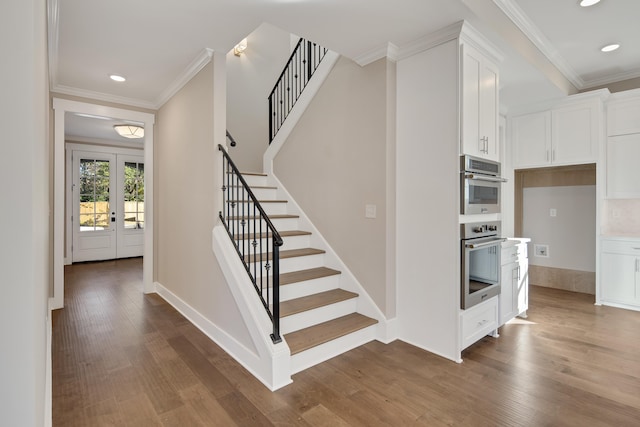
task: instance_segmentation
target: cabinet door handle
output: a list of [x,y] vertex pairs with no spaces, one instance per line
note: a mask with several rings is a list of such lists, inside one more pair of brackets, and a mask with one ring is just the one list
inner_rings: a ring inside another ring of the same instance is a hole
[[550,155],[549,150],[546,150],[546,155],[545,157],[547,162],[551,161],[550,160],[549,153]]
[[635,260],[635,269],[636,273],[640,272],[640,261],[637,257]]
[[554,148],[552,151],[552,161],[555,161],[556,159],[556,152]]

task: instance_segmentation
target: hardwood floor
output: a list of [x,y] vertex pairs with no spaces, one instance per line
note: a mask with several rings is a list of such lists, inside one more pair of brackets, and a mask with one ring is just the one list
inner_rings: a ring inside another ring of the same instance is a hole
[[65,309],[53,313],[53,426],[294,426],[396,426],[413,425],[436,426],[636,426],[640,424],[640,313],[593,305],[593,296],[537,287],[531,289],[529,318],[503,326],[498,339],[487,337],[463,352],[463,364],[454,363],[399,341],[386,345],[374,341],[293,376],[293,384],[272,393],[158,296],[142,294],[140,258],[69,266],[65,271]]

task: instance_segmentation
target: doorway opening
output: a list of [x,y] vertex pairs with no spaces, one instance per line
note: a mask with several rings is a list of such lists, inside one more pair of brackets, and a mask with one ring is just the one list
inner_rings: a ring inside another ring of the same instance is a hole
[[[153,130],[155,119],[154,114],[62,99],[54,98],[54,158],[53,267],[54,285],[51,309],[64,307],[64,266],[73,262],[141,256],[143,260],[142,274],[143,292],[154,292],[153,275]],[[144,128],[144,145],[140,148],[129,142],[119,142],[114,136],[113,141],[98,137],[81,138],[82,146],[73,145],[75,137],[67,149],[66,116],[84,117],[106,121],[113,120],[138,124]]]
[[532,241],[529,248],[529,272],[530,284],[595,295],[596,285],[596,241],[597,231],[596,164],[591,164],[522,170],[516,170],[514,178],[515,194],[515,220],[514,227],[515,235],[530,237]]

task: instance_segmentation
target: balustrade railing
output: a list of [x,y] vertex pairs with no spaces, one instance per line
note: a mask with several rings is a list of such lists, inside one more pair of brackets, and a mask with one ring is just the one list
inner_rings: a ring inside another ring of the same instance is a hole
[[252,191],[225,149],[222,145],[218,145],[219,150],[223,153],[223,208],[219,216],[227,231],[262,303],[272,321],[273,329],[271,338],[275,344],[281,341],[279,321],[279,249],[283,243],[282,239],[270,220]]
[[317,68],[328,50],[325,48],[302,38],[298,42],[279,78],[268,98],[269,106],[269,143],[271,143]]

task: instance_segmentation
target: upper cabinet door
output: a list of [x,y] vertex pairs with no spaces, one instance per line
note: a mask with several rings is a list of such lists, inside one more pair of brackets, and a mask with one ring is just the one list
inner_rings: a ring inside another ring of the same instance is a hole
[[461,44],[461,62],[462,66],[461,83],[461,153],[499,161],[498,127],[498,70],[496,66],[477,50],[466,44]]
[[553,144],[551,157],[552,162],[559,165],[568,164],[575,164],[595,162],[598,156],[598,131],[599,127],[598,108],[598,103],[590,101],[556,108],[552,109],[552,138]]
[[546,166],[551,163],[551,115],[550,110],[513,117],[511,120],[511,131],[513,147],[513,165],[515,169]]
[[612,102],[607,105],[607,135],[610,136],[640,133],[640,97],[633,97],[635,98]]

